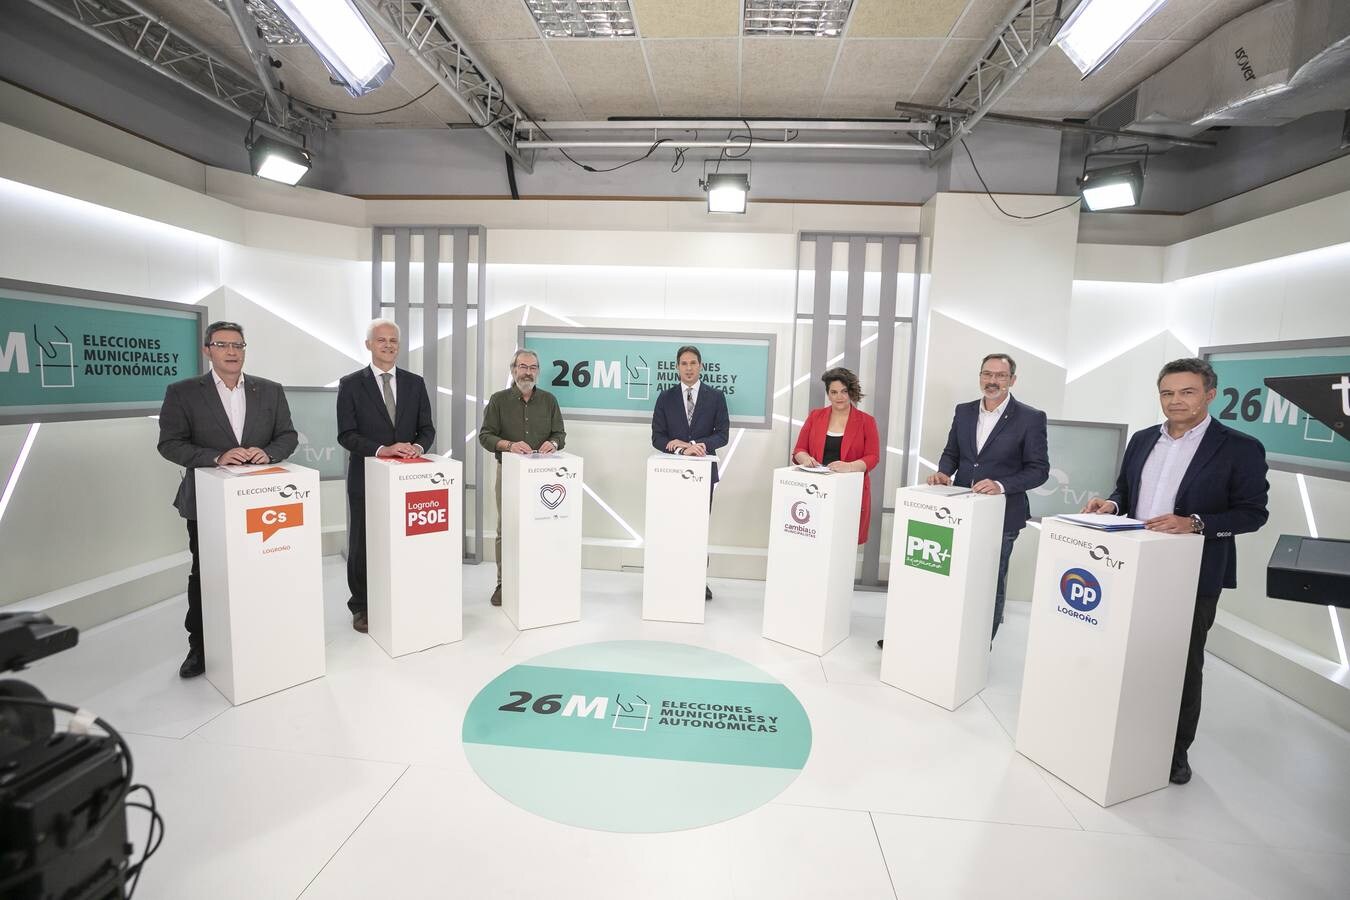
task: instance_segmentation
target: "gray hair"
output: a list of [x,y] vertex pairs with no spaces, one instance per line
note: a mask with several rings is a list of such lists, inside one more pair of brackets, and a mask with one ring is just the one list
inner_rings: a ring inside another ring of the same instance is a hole
[[394,328],[397,337],[401,340],[401,330],[396,322],[385,318],[376,318],[368,326],[366,332],[366,341],[372,340],[376,329],[383,326],[389,326]]
[[521,348],[515,351],[509,366],[513,370],[521,356],[529,356],[534,358],[537,364],[539,360],[538,354],[533,350]]

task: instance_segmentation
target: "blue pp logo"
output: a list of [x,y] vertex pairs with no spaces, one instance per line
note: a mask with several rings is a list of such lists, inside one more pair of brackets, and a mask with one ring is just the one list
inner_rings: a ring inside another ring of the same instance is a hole
[[1074,609],[1084,613],[1093,611],[1100,605],[1102,598],[1102,589],[1099,581],[1091,572],[1080,568],[1071,568],[1062,575],[1060,581],[1060,593],[1065,602]]

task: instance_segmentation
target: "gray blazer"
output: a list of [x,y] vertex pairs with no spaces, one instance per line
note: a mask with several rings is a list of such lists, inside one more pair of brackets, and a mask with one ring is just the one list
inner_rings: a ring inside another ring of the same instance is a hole
[[[236,439],[216,388],[212,374],[176,381],[167,388],[159,419],[160,432],[158,450],[162,457],[186,469],[173,504],[184,519],[196,519],[194,468],[213,466],[221,453],[241,445]],[[262,448],[272,463],[281,462],[295,451],[298,441],[283,388],[280,384],[245,373],[246,406],[242,446]]]

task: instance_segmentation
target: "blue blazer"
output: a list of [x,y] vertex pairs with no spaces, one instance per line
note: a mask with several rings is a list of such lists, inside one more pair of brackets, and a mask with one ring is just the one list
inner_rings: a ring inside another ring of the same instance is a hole
[[1026,492],[1043,484],[1048,479],[1047,418],[1044,412],[1009,397],[1008,404],[980,452],[976,452],[976,438],[980,400],[957,405],[946,445],[938,465],[940,471],[952,477],[955,484],[966,488],[986,478],[1000,482],[1004,488],[1005,502],[1004,533],[1018,533],[1030,517],[1029,502]]
[[725,394],[703,382],[699,388],[692,422],[686,419],[682,385],[678,384],[660,393],[655,404],[652,422],[652,445],[656,449],[664,452],[668,442],[674,439],[705,444],[708,454],[713,456],[712,483],[716,484],[719,478],[715,451],[727,445],[729,437],[729,415]]
[[[1199,515],[1205,524],[1204,544],[1196,593],[1216,596],[1222,588],[1236,588],[1236,552],[1234,534],[1257,531],[1268,520],[1268,497],[1267,466],[1264,448],[1260,441],[1212,419],[1180,484],[1173,511],[1177,515]],[[1159,437],[1159,425],[1136,432],[1128,443],[1115,490],[1110,497],[1121,514],[1135,517],[1140,497],[1140,483],[1144,466]]]
[[364,459],[375,454],[379,447],[401,442],[421,445],[425,451],[431,451],[435,435],[431,406],[425,384],[421,376],[400,368],[395,369],[396,422],[391,422],[384,404],[382,391],[369,365],[340,379],[336,404],[339,443],[350,452],[347,475],[347,493],[357,496],[364,496]]

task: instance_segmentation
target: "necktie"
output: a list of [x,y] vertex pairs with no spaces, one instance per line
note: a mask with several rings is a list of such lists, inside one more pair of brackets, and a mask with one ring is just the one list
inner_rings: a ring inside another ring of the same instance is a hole
[[692,387],[686,387],[686,412],[687,424],[691,425],[694,412],[694,403],[692,391]]
[[392,373],[386,372],[381,374],[383,382],[383,396],[384,404],[390,420],[391,424],[395,422],[395,401],[390,382],[392,377]]

